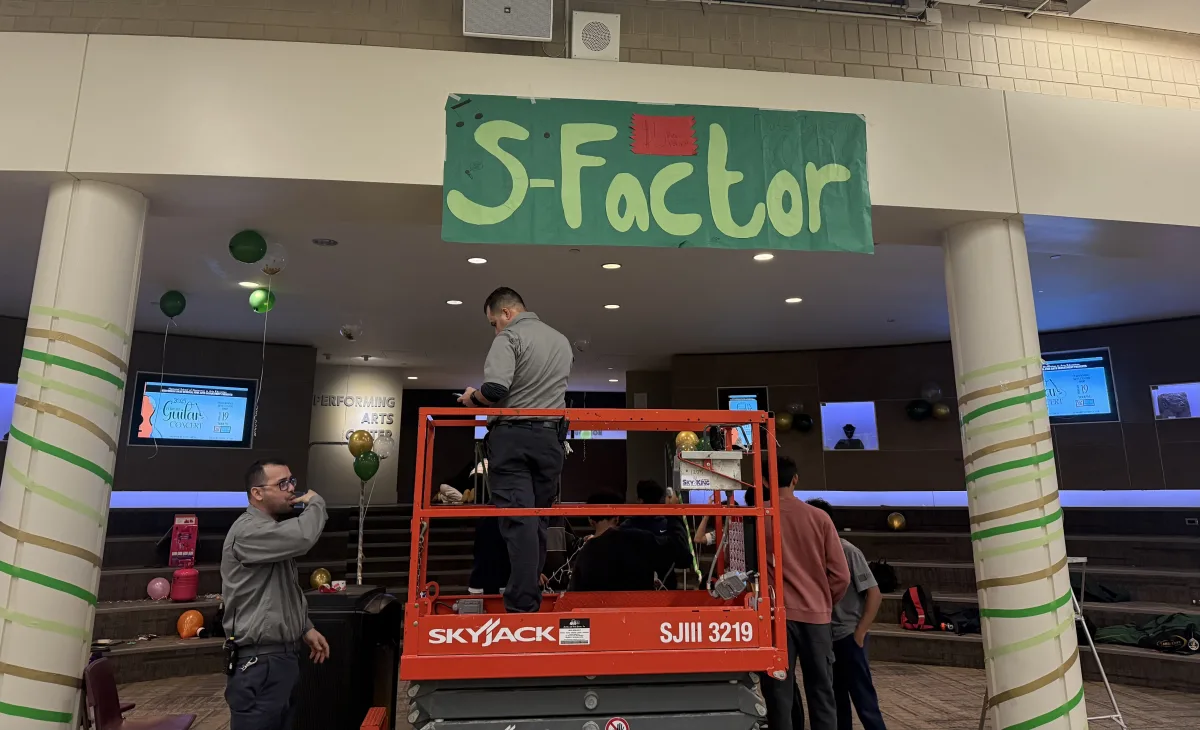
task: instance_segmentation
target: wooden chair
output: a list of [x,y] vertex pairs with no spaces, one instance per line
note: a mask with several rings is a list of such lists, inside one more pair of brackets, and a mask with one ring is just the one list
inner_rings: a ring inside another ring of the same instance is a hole
[[191,714],[131,719],[125,719],[123,715],[127,707],[131,709],[132,705],[123,706],[119,700],[116,683],[111,664],[108,659],[101,658],[91,663],[84,671],[84,683],[87,703],[92,709],[96,730],[189,730],[197,717]]

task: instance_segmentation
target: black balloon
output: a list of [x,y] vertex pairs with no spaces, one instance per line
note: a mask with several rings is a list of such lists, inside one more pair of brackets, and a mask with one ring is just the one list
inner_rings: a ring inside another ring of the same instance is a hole
[[930,416],[932,411],[932,405],[927,401],[922,399],[918,399],[909,402],[905,408],[907,414],[909,418],[915,421],[919,421],[924,420]]
[[814,425],[814,421],[812,417],[807,414],[800,413],[793,416],[792,429],[793,430],[803,433],[811,431]]

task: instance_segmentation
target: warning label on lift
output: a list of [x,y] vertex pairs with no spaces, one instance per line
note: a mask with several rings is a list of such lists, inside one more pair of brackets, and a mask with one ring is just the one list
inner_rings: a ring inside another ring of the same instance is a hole
[[586,618],[559,619],[559,645],[580,646],[590,645],[590,619]]
[[613,718],[606,723],[605,730],[629,730],[629,724],[624,718]]

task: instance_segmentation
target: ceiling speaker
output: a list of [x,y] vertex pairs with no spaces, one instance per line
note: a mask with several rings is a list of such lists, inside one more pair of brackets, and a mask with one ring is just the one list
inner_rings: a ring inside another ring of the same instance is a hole
[[572,18],[572,31],[571,54],[572,58],[591,60],[618,61],[620,45],[620,15],[575,11]]
[[485,37],[547,42],[553,39],[553,10],[554,0],[463,0],[463,35],[468,36]]

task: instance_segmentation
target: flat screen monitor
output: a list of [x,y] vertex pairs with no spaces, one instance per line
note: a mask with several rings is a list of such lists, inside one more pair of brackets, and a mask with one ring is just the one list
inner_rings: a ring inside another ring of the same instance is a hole
[[1165,420],[1188,419],[1200,417],[1200,382],[1151,386],[1152,403],[1155,416],[1155,420]]
[[[718,393],[720,408],[724,410],[743,411],[769,411],[767,387],[746,387],[744,388],[719,388]],[[756,425],[741,425],[736,428],[734,434],[735,442],[733,446],[750,450],[753,444],[754,434],[757,429]]]
[[249,448],[252,444],[254,409],[258,380],[176,375],[138,372],[136,376],[128,443],[133,446]]
[[1052,424],[1119,421],[1119,417],[1110,357],[1108,348],[1097,349],[1043,353],[1043,373],[1049,419]]
[[7,440],[12,421],[13,414],[17,389],[17,384],[0,383],[0,441]]
[[876,418],[875,403],[871,401],[843,402],[820,403],[823,444],[825,450],[836,451],[879,450],[879,442]]
[[[568,432],[568,440],[625,440],[627,436],[627,431],[603,430],[572,430]],[[482,440],[487,435],[487,428],[485,424],[480,426],[476,426],[474,436],[475,440]],[[482,422],[486,422],[486,416],[477,416],[476,420]]]

